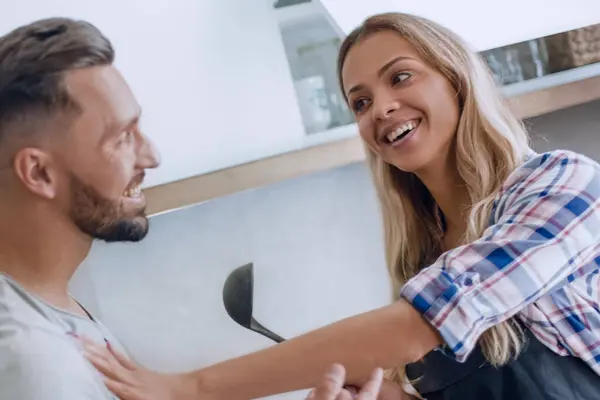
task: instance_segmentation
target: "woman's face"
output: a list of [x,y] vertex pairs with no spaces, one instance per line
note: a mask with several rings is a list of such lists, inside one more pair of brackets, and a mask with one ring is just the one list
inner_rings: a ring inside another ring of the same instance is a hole
[[448,165],[448,156],[457,127],[459,118],[459,109],[457,96],[449,81],[438,71],[425,63],[412,45],[393,31],[385,31],[373,34],[355,44],[348,53],[342,71],[343,89],[347,96],[349,105],[355,115],[361,136],[371,149],[387,162],[406,172],[422,172],[437,173]]

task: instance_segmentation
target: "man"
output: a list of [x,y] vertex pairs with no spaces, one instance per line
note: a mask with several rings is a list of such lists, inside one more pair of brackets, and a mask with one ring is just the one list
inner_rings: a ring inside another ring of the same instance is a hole
[[[159,166],[159,156],[152,144],[139,128],[140,107],[124,79],[112,64],[115,54],[110,42],[93,26],[86,22],[60,18],[35,21],[0,38],[0,203],[0,360],[0,400],[111,400],[116,398],[105,385],[101,376],[85,358],[80,343],[81,338],[123,353],[124,349],[103,324],[96,319],[68,294],[68,282],[91,248],[93,240],[138,242],[146,236],[149,226],[145,213],[145,199],[140,189],[146,169]],[[349,395],[342,390],[343,370],[336,366],[314,393],[314,400],[327,400]],[[376,392],[380,379],[377,375],[361,396]]]
[[158,154],[139,128],[140,107],[122,76],[112,65],[115,55],[110,42],[93,26],[85,22],[62,19],[47,19],[21,27],[0,38],[0,222],[0,374],[0,400],[106,400],[116,398],[107,389],[98,373],[83,358],[76,337],[84,335],[99,343],[110,343],[114,348],[123,349],[109,331],[67,293],[68,281],[87,255],[95,238],[109,242],[143,240],[148,230],[144,197],[140,190],[145,170],[159,166]]

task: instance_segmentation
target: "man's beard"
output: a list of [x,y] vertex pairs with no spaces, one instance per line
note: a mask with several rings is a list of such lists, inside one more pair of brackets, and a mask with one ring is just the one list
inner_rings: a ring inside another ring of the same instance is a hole
[[149,223],[144,209],[140,209],[135,215],[126,215],[119,202],[105,198],[93,187],[84,183],[72,174],[70,182],[70,207],[69,214],[72,221],[81,231],[94,238],[108,242],[137,242],[142,240],[147,234],[149,227]]

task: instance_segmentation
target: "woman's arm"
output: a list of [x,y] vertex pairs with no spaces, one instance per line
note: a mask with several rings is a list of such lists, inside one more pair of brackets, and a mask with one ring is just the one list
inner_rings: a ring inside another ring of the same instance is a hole
[[[492,217],[495,222],[483,233],[481,239],[443,254],[434,264],[422,271],[402,288],[401,295],[410,302],[441,335],[451,355],[463,362],[474,348],[482,333],[491,327],[510,318],[545,295],[566,285],[573,280],[598,269],[596,259],[600,254],[600,166],[587,157],[569,152],[558,151],[539,155],[530,161],[514,175],[508,183]],[[576,304],[564,303],[556,306],[556,313],[565,310],[565,324],[579,319],[586,320],[586,310],[579,309]],[[590,354],[580,354],[585,358],[594,356]]]
[[[105,382],[110,390],[123,400],[247,400],[316,386],[321,381],[323,371],[334,362],[342,364],[348,370],[347,383],[361,388],[367,380],[370,372],[377,368],[388,368],[417,360],[440,343],[438,335],[406,301],[401,300],[393,305],[352,317],[267,349],[186,374],[168,375],[157,373],[137,365],[109,347],[105,348],[82,338],[86,357],[105,377]],[[380,400],[399,400],[413,398],[399,391],[392,383],[385,383]]]
[[320,379],[323,371],[334,361],[346,367],[348,384],[352,384],[360,387],[373,369],[380,367],[385,369],[417,360],[441,343],[438,335],[413,307],[403,300],[389,306],[346,319],[310,333],[255,353],[226,361],[204,369],[189,375],[198,380],[201,393],[198,399],[204,399],[203,395],[211,399],[244,400],[313,387]]

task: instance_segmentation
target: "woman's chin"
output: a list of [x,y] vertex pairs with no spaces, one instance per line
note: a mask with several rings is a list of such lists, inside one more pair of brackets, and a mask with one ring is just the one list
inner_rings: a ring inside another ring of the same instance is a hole
[[422,171],[426,165],[423,161],[414,157],[409,156],[404,158],[401,160],[391,160],[387,162],[397,169],[403,172],[408,173],[418,173],[418,171]]

